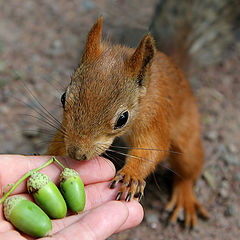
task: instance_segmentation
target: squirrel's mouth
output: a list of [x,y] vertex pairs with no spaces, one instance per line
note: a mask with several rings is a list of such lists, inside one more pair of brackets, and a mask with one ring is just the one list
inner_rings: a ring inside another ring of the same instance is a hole
[[100,138],[95,141],[93,141],[93,144],[88,142],[89,143],[84,142],[84,143],[77,142],[73,142],[66,144],[66,154],[71,158],[80,161],[85,161],[89,160],[93,158],[101,155],[107,151],[111,145],[114,139],[109,139],[108,137],[107,142],[105,138],[101,137],[101,140]]
[[79,154],[74,154],[71,156],[70,157],[79,161],[81,161],[88,160],[86,154],[78,155]]

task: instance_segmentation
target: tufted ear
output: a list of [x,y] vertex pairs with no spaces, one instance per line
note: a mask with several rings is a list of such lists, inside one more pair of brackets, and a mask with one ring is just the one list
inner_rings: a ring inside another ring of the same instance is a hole
[[155,51],[155,46],[153,38],[148,33],[141,41],[139,45],[136,49],[132,56],[129,59],[127,63],[127,69],[129,70],[132,75],[137,76],[138,82],[140,86],[146,85],[146,81],[145,76],[146,78],[146,72],[149,68],[150,67],[156,50]]
[[103,17],[100,17],[97,21],[92,27],[88,34],[86,41],[85,47],[84,49],[82,61],[84,62],[85,61],[91,60],[98,56],[100,53],[100,47],[102,31],[102,27]]

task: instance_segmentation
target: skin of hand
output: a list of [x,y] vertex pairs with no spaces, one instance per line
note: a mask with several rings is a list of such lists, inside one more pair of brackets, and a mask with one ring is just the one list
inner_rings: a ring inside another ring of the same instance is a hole
[[[135,200],[129,202],[121,201],[114,201],[116,194],[119,189],[109,189],[109,184],[115,174],[115,167],[110,161],[101,157],[98,157],[89,161],[84,161],[80,162],[67,158],[58,158],[67,168],[72,168],[78,171],[85,186],[86,196],[86,205],[84,210],[81,214],[68,216],[62,219],[52,220],[53,228],[51,235],[41,239],[48,240],[60,239],[69,240],[79,239],[86,240],[100,240],[105,239],[113,234],[136,226],[143,220],[143,207]],[[41,166],[48,161],[51,157],[41,156],[4,155],[0,155],[0,189],[2,189],[8,184],[14,183],[28,171]],[[5,220],[3,213],[2,204],[0,207],[0,239],[16,240],[33,239],[23,234],[20,234],[13,226],[12,224]],[[41,172],[47,174],[53,182],[58,183],[58,179],[61,169],[57,164],[54,163],[41,170]],[[19,194],[24,196],[33,201],[31,196],[27,193],[26,180],[16,188],[12,194]]]

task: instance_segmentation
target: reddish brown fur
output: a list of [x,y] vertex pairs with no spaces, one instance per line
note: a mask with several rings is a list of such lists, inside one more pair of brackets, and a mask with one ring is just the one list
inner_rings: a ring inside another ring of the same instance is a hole
[[[52,155],[68,155],[81,161],[83,154],[88,159],[100,154],[108,148],[116,136],[124,135],[132,149],[129,154],[140,158],[127,157],[125,166],[116,174],[115,183],[124,178],[124,183],[121,188],[120,192],[126,192],[129,184],[132,194],[129,198],[144,188],[144,180],[155,168],[158,163],[162,161],[164,157],[168,155],[171,166],[177,174],[174,179],[173,197],[166,208],[171,209],[176,206],[170,221],[176,221],[179,209],[184,206],[186,215],[185,224],[188,226],[196,224],[196,207],[204,216],[208,216],[206,212],[197,201],[193,192],[193,186],[201,171],[203,162],[203,151],[201,141],[198,109],[192,92],[180,69],[164,54],[155,50],[154,42],[150,35],[145,36],[136,50],[117,45],[112,46],[106,43],[101,43],[102,18],[93,27],[88,35],[84,53],[80,67],[77,69],[67,90],[67,99],[63,117],[62,128],[65,132],[64,136],[59,130],[50,145],[47,154]],[[127,109],[130,113],[129,123],[121,130],[114,130],[114,122],[122,111]],[[176,151],[182,154],[166,154],[166,151],[159,151],[139,150],[134,148],[145,148]]]

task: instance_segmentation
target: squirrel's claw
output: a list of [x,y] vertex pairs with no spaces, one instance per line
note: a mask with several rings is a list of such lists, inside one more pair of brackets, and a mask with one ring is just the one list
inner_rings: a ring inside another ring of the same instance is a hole
[[118,192],[117,197],[116,195],[116,200],[120,200],[123,193],[124,192]]
[[120,174],[117,174],[110,184],[109,187],[110,189],[114,189],[117,185],[117,184],[123,180],[124,179],[124,175]]
[[120,170],[110,184],[109,188],[115,188],[119,182],[122,182],[120,189],[116,197],[116,200],[121,200],[122,194],[125,198],[125,202],[126,200],[127,202],[134,198],[135,198],[139,201],[141,201],[142,197],[143,197],[144,189],[146,185],[145,181],[142,179],[138,179],[137,177],[133,177],[128,174],[123,171],[125,170]]

